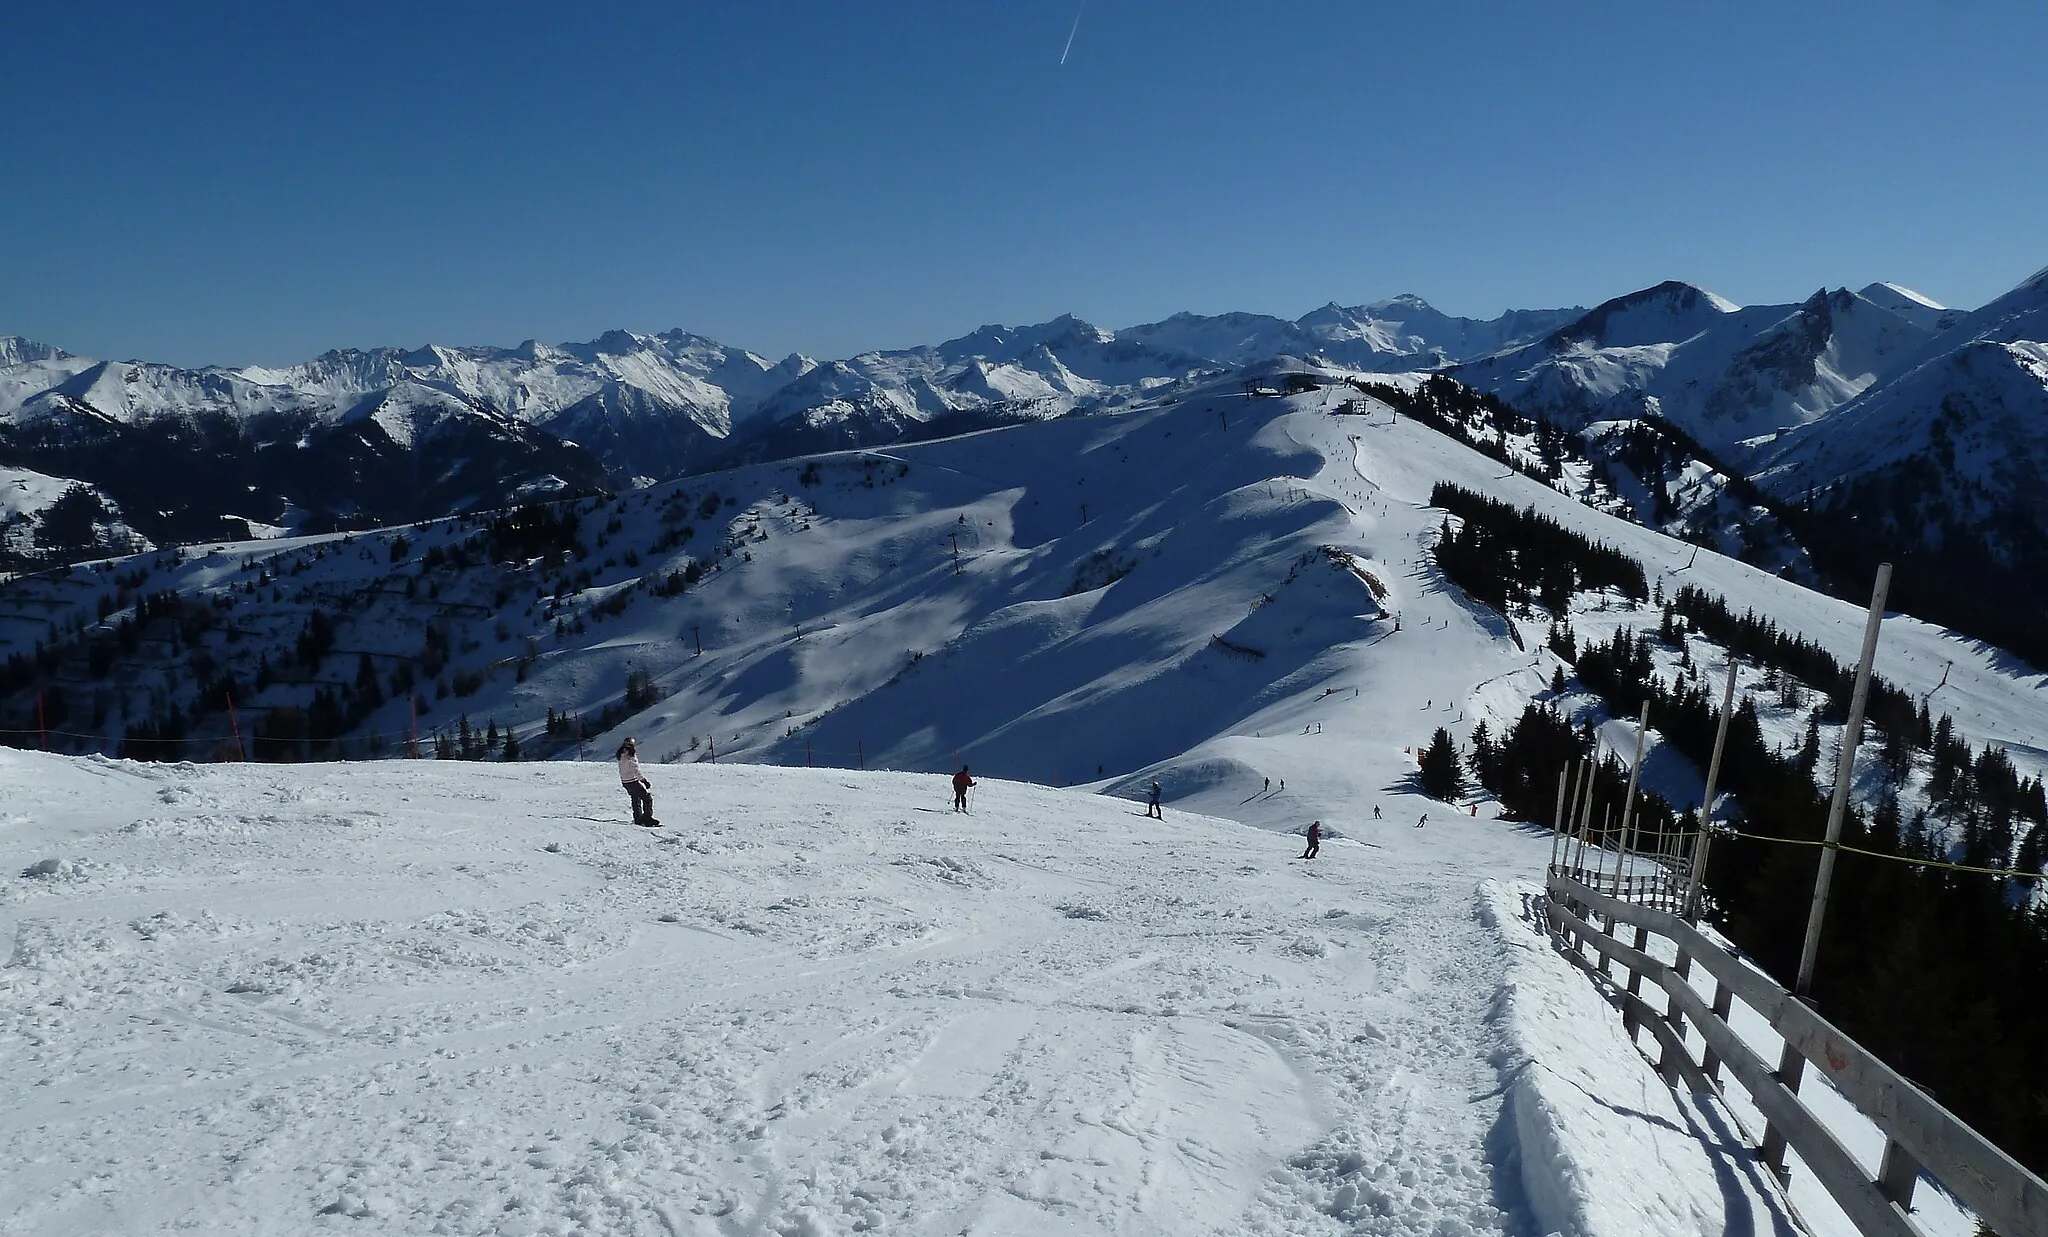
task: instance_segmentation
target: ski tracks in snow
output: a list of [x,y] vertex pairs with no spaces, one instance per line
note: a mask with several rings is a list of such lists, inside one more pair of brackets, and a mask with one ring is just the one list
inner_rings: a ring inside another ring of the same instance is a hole
[[281,804],[257,768],[155,770],[232,828],[181,816],[77,839],[77,878],[13,894],[0,909],[16,927],[0,1066],[29,1098],[0,1118],[0,1152],[23,1166],[7,1189],[4,1234],[171,1227],[309,1230],[348,1220],[356,1232],[802,1234],[884,1231],[942,1234],[1457,1234],[1525,1231],[1495,1128],[1504,1110],[1490,1013],[1502,946],[1471,909],[1335,838],[1316,868],[1288,863],[1270,833],[1191,816],[1134,827],[1115,800],[991,782],[977,816],[924,821],[901,807],[928,796],[927,779],[752,768],[661,770],[673,841],[583,820],[607,770],[421,765],[377,765],[378,792],[345,766],[306,772],[314,792]]

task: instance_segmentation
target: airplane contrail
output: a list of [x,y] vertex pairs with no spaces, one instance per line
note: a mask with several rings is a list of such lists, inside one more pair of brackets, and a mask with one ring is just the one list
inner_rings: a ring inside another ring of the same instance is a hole
[[1078,9],[1067,40],[1058,63],[1063,66],[1067,59],[1082,16],[1085,11],[1087,0],[1082,0]]

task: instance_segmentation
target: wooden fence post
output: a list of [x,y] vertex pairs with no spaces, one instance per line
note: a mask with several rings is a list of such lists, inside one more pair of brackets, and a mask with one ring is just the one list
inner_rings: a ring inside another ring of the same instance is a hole
[[[1786,1141],[1784,1132],[1774,1123],[1767,1123],[1758,1152],[1759,1160],[1770,1168],[1782,1184],[1789,1184],[1790,1172],[1785,1163]],[[1788,1042],[1782,1050],[1779,1067],[1774,1076],[1789,1091],[1796,1095],[1803,1079],[1805,1058]]]
[[[1641,952],[1647,952],[1648,939],[1649,933],[1647,927],[1637,926],[1631,946]],[[1627,991],[1632,995],[1640,995],[1641,974],[1632,968],[1629,971]]]
[[[1676,1036],[1681,1042],[1685,1038],[1687,1026],[1681,1012],[1679,1000],[1675,994],[1670,994],[1667,1005],[1666,1021],[1673,1027]],[[1673,972],[1681,980],[1689,980],[1692,958],[1685,948],[1680,947],[1676,954]]]
[[1729,662],[1721,714],[1706,780],[1699,821],[1700,831],[1695,843],[1692,865],[1682,914],[1688,921],[1698,922],[1698,902],[1710,844],[1711,817],[1721,763],[1731,716],[1738,661],[1731,654]]
[[1913,1193],[1922,1167],[1915,1158],[1895,1141],[1887,1137],[1882,1155],[1877,1184],[1882,1193],[1903,1210],[1910,1210]]
[[[1716,979],[1714,995],[1711,1008],[1714,1017],[1725,1023],[1728,1019],[1732,1009],[1733,990]],[[1704,1050],[1703,1059],[1703,1071],[1711,1083],[1720,1086],[1719,1072],[1721,1065],[1719,1054],[1714,1050],[1710,1040]]]

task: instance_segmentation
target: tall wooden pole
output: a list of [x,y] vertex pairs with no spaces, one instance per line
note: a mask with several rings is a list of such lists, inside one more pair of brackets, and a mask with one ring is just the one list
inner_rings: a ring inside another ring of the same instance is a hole
[[[1593,889],[1599,889],[1599,879],[1608,874],[1608,850],[1614,850],[1614,806],[1611,802],[1599,815],[1599,835],[1608,840],[1608,845],[1593,854]],[[1622,885],[1622,856],[1617,853],[1614,857],[1614,889],[1619,892]]]
[[1721,714],[1704,789],[1704,796],[1700,814],[1700,829],[1696,840],[1683,915],[1690,921],[1697,922],[1699,897],[1711,841],[1711,819],[1726,740],[1732,715],[1732,703],[1738,668],[1737,659],[1730,655]]
[[1581,783],[1578,816],[1579,847],[1577,860],[1574,866],[1583,872],[1585,853],[1591,841],[1593,797],[1595,791],[1597,764],[1589,758],[1582,761],[1583,775]]
[[1565,818],[1564,813],[1569,781],[1574,770],[1569,767],[1560,771],[1557,800],[1553,820],[1553,841],[1549,864],[1549,869],[1555,869],[1558,865],[1558,853],[1560,842],[1564,834]]
[[1893,565],[1881,563],[1878,570],[1846,727],[1842,742],[1833,797],[1830,806],[1827,828],[1794,993],[1803,998],[1809,994],[1837,849],[1851,787],[1854,759],[1860,741],[1873,665]]
[[[1634,826],[1633,817],[1647,733],[1648,703],[1647,698],[1640,710],[1634,753],[1623,808],[1623,820],[1621,857],[1628,860],[1631,878],[1634,872]],[[1618,857],[1616,874],[1619,878],[1621,863]]]

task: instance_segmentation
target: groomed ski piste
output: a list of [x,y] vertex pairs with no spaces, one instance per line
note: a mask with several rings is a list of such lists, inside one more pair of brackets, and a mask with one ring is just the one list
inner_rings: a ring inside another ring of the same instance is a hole
[[[1723,1113],[1666,1089],[1593,983],[1550,949],[1530,907],[1550,845],[1547,830],[1417,794],[1411,750],[1439,726],[1504,725],[1547,687],[1555,660],[1445,582],[1427,556],[1442,514],[1426,505],[1438,479],[1526,504],[1636,555],[1656,579],[1700,584],[1854,659],[1861,611],[1597,513],[1415,424],[1331,415],[1326,395],[1234,402],[1214,393],[1166,407],[836,458],[900,466],[901,485],[804,492],[808,510],[779,518],[767,491],[800,465],[732,473],[717,484],[758,502],[748,549],[685,596],[635,608],[476,697],[504,717],[652,666],[665,698],[612,733],[638,735],[664,829],[635,830],[609,762],[148,765],[1,750],[0,1079],[19,1100],[0,1113],[0,1233],[200,1230],[301,1232],[1719,1234],[1848,1231],[1795,1167],[1790,1208]],[[1900,615],[1886,620],[1879,672],[1948,709],[1972,744],[1992,739],[2039,772],[2037,675],[2000,653]],[[1581,597],[1580,639],[1656,617]],[[231,546],[175,570],[230,581],[240,556],[291,546]],[[808,745],[919,773],[800,768]],[[1945,1197],[1923,1188],[1916,1219],[1931,1232],[1969,1231]],[[968,815],[948,811],[955,748],[983,780]],[[1679,803],[1699,776],[1674,757],[1645,769]],[[936,548],[953,528],[976,530],[962,574]],[[1168,787],[1164,823],[1130,800],[1156,776]],[[1297,860],[1309,820],[1327,827],[1320,858]],[[804,598],[804,635],[782,630],[790,597]],[[1627,755],[1631,726],[1609,721],[1602,735]],[[676,637],[693,623],[708,637],[702,658]],[[716,738],[720,764],[687,744]]]
[[5,752],[7,865],[61,855],[56,871],[13,883],[0,918],[14,951],[0,977],[0,1033],[12,1101],[0,1117],[0,1232],[339,1231],[522,1233],[1650,1233],[1788,1232],[1783,1212],[1725,1129],[1663,1088],[1588,982],[1545,948],[1523,898],[1548,845],[1540,834],[1466,817],[1332,838],[1306,863],[1298,839],[1169,808],[1163,823],[1114,798],[991,780],[958,815],[939,776],[703,765],[649,769],[668,828],[622,825],[617,780],[604,765],[155,766]]

